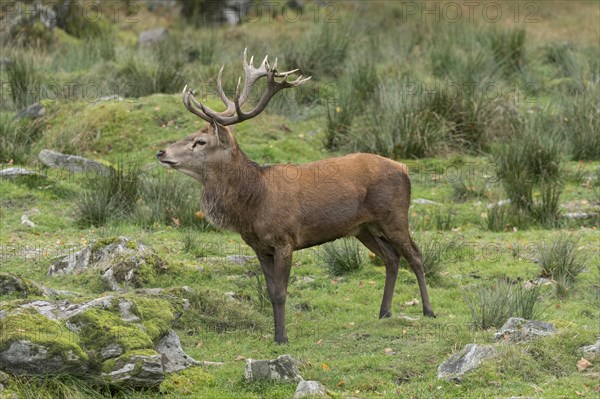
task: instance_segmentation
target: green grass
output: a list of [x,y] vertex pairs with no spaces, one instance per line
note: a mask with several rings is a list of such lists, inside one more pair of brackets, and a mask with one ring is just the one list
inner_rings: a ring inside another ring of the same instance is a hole
[[[158,391],[113,391],[95,381],[60,375],[51,379],[24,377],[10,378],[8,389],[26,398],[288,398],[294,395],[295,384],[244,382],[244,358],[271,359],[286,353],[302,361],[302,377],[321,381],[335,397],[380,398],[573,397],[577,392],[591,398],[597,389],[597,365],[578,373],[579,347],[596,342],[600,275],[596,218],[565,220],[561,215],[579,206],[592,213],[597,206],[600,163],[597,147],[597,39],[586,36],[596,21],[592,3],[577,3],[568,16],[577,16],[577,25],[551,3],[539,3],[539,24],[489,24],[479,18],[474,23],[423,23],[419,15],[408,15],[400,2],[348,3],[306,11],[300,21],[291,24],[283,16],[235,26],[209,27],[183,24],[175,11],[151,14],[141,6],[136,25],[121,21],[108,29],[104,20],[89,33],[79,25],[56,31],[53,45],[10,49],[17,64],[1,66],[0,78],[7,83],[0,120],[1,160],[42,171],[47,177],[0,181],[0,245],[2,270],[56,288],[98,296],[104,289],[93,273],[53,278],[46,274],[53,261],[97,239],[123,235],[143,241],[168,261],[168,268],[148,282],[148,287],[190,287],[188,310],[173,324],[187,353],[196,359],[225,362],[221,367],[188,370],[168,377]],[[385,268],[354,241],[344,241],[348,251],[335,247],[331,263],[319,256],[338,244],[295,252],[286,308],[290,345],[273,344],[271,307],[266,297],[264,280],[255,259],[242,266],[225,260],[226,255],[253,255],[237,234],[214,230],[197,213],[201,188],[193,180],[156,167],[155,153],[205,125],[183,107],[178,93],[186,82],[199,91],[209,108],[224,109],[213,88],[220,64],[225,64],[224,85],[230,95],[241,72],[240,57],[246,44],[257,59],[279,57],[280,71],[300,67],[314,82],[275,100],[263,115],[236,126],[234,133],[244,151],[259,163],[308,162],[352,151],[376,152],[406,162],[411,172],[413,198],[425,198],[440,205],[412,204],[409,211],[411,229],[424,257],[430,298],[438,319],[423,318],[420,305],[409,305],[420,295],[413,271],[400,268],[391,319],[377,320],[385,278]],[[504,322],[503,303],[512,306],[511,313],[554,323],[560,334],[517,347],[503,346],[498,356],[464,378],[461,384],[437,380],[436,367],[468,342],[489,344],[495,328],[479,329]],[[79,86],[71,97],[59,96],[45,101],[46,115],[34,124],[12,120],[15,111],[33,100],[28,88],[47,81],[95,83],[106,93],[126,97],[125,101],[87,102]],[[43,147],[83,155],[116,167],[117,173],[105,181],[60,170],[40,168],[34,157]],[[139,32],[158,26],[168,26],[171,37],[159,47],[137,48]],[[543,274],[559,280],[557,286],[526,292],[519,287]],[[140,309],[153,336],[167,327],[151,323],[152,309]],[[510,197],[517,208],[488,205]],[[579,237],[552,251],[558,237]],[[446,88],[453,81],[462,89],[455,98]],[[138,169],[129,173],[121,166],[135,160]],[[22,214],[27,214],[36,227],[21,225]],[[54,326],[49,324],[43,332],[50,340]],[[91,218],[81,224],[83,208]],[[500,93],[485,91],[490,82]],[[339,23],[324,23],[334,17]]]

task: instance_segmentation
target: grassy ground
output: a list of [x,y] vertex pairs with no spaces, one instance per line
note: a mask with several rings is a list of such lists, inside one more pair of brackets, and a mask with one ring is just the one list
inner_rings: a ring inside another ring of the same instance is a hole
[[[561,213],[595,210],[600,202],[599,153],[580,159],[573,134],[580,125],[584,144],[592,143],[598,124],[597,84],[600,6],[594,2],[517,2],[518,18],[507,4],[498,25],[486,21],[477,10],[475,23],[446,24],[396,2],[382,2],[360,9],[352,2],[334,6],[336,35],[353,34],[346,56],[312,48],[324,26],[307,13],[298,24],[281,18],[209,30],[182,25],[176,13],[151,13],[141,7],[136,22],[111,24],[111,36],[119,38],[113,54],[97,53],[103,39],[75,39],[59,31],[54,46],[32,50],[10,46],[11,56],[33,57],[37,81],[100,83],[109,91],[111,81],[124,90],[133,78],[146,82],[144,75],[124,75],[129,58],[145,56],[134,46],[138,32],[156,26],[170,26],[174,50],[196,50],[206,55],[181,64],[180,75],[163,78],[198,86],[217,74],[216,66],[225,63],[230,86],[239,70],[239,55],[246,44],[254,54],[281,54],[286,61],[297,59],[316,80],[297,100],[273,103],[264,115],[237,126],[234,132],[242,148],[258,163],[313,161],[361,148],[366,144],[355,135],[370,131],[370,113],[377,113],[382,89],[409,77],[430,87],[480,78],[497,83],[503,92],[495,106],[470,107],[444,109],[436,104],[414,109],[420,119],[438,115],[407,140],[400,137],[389,147],[377,147],[408,164],[412,175],[413,197],[435,201],[438,205],[413,204],[409,212],[417,243],[439,242],[442,270],[429,281],[429,293],[438,319],[423,319],[420,307],[408,304],[420,295],[413,273],[402,268],[396,288],[392,319],[376,320],[386,271],[374,258],[358,271],[337,278],[329,274],[317,247],[295,253],[287,306],[288,346],[273,345],[270,304],[265,299],[256,260],[240,267],[223,259],[227,255],[252,253],[236,234],[216,231],[203,224],[189,223],[176,213],[146,218],[135,214],[91,226],[80,223],[80,193],[95,183],[92,176],[42,168],[34,157],[43,147],[80,154],[123,168],[128,163],[139,164],[144,174],[192,185],[197,184],[155,165],[154,153],[203,125],[179,103],[178,87],[150,85],[142,97],[120,91],[127,101],[89,102],[76,90],[72,97],[45,100],[46,115],[38,122],[24,122],[22,128],[31,139],[9,153],[3,143],[2,168],[17,164],[41,171],[46,177],[0,181],[0,242],[2,270],[25,276],[50,287],[100,295],[99,283],[91,276],[47,277],[52,260],[100,237],[127,235],[149,245],[169,262],[169,269],[153,283],[158,287],[185,286],[223,298],[233,290],[244,304],[217,300],[222,309],[203,308],[178,321],[175,326],[186,352],[196,359],[225,362],[224,366],[170,376],[158,391],[111,393],[118,398],[291,398],[295,385],[244,382],[244,358],[267,359],[286,353],[302,361],[302,377],[321,381],[335,397],[471,398],[525,396],[550,398],[595,397],[599,389],[597,364],[583,372],[577,371],[578,348],[593,343],[599,333],[600,267],[598,217],[571,220],[560,217],[552,228],[536,220],[521,225],[505,218],[497,232],[488,229],[489,205],[508,197],[496,174],[496,148],[515,138],[507,121],[515,111],[522,118],[532,114],[542,114],[557,131],[562,182]],[[578,235],[577,254],[587,262],[584,270],[564,294],[547,285],[541,289],[537,319],[555,323],[560,333],[552,338],[501,348],[499,356],[465,377],[461,384],[436,379],[437,365],[468,343],[491,343],[494,329],[476,330],[465,296],[482,284],[493,285],[503,278],[517,285],[541,275],[536,248],[568,234]],[[110,397],[110,391],[99,391],[87,382],[64,377],[53,380],[13,379],[10,388],[29,398],[83,398]],[[494,32],[525,28],[524,58],[508,56],[494,64]],[[360,102],[345,98],[341,90],[353,76],[349,66],[358,65],[366,58],[374,59],[376,76],[374,88],[364,76],[349,94]],[[574,126],[570,106],[586,96],[591,98],[591,117]],[[389,119],[390,132],[415,125],[419,120]],[[197,212],[199,186],[181,194]],[[0,116],[11,118],[17,108],[12,99],[3,103]],[[475,128],[471,130],[453,116],[471,111]],[[402,152],[416,138],[424,138],[418,154]],[[515,102],[515,86],[535,88]],[[156,65],[179,59],[152,53]],[[21,225],[22,214],[27,214],[37,227]],[[219,102],[208,92],[208,106],[219,108]],[[346,109],[352,109],[353,121],[340,118]],[[285,49],[301,47],[303,58]],[[338,47],[345,39],[337,37],[331,46]],[[320,20],[329,17],[325,8],[318,16]],[[510,59],[523,65],[511,70]],[[9,81],[7,70],[1,70],[2,80]]]

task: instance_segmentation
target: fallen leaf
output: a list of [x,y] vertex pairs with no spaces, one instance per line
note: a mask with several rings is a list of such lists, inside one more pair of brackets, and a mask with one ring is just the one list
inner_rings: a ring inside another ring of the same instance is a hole
[[242,361],[247,359],[244,356],[238,355],[234,357],[234,361]]
[[343,386],[344,384],[345,386],[345,381],[341,380],[336,384],[336,388],[337,386],[338,388]]
[[373,286],[377,283],[375,281],[371,280],[367,282],[369,283],[368,284],[372,286]]
[[384,354],[389,355],[393,355],[395,353],[392,348],[385,348],[384,350]]
[[575,391],[575,394],[580,397],[584,397],[585,396],[584,394],[577,391]]
[[331,280],[332,285],[337,285],[338,283],[338,281],[334,279],[335,280]]
[[405,306],[415,306],[419,304],[420,303],[418,299],[414,298],[411,301],[405,302]]
[[179,219],[177,218],[172,218],[173,223],[177,226],[180,226],[181,223]]
[[319,339],[316,343],[317,345],[321,345],[323,343],[323,339]]
[[204,219],[205,217],[205,216],[204,212],[200,211],[198,211],[195,213],[195,217],[198,219]]
[[592,363],[590,362],[586,359],[582,357],[577,363],[576,365],[578,370],[579,371],[581,372],[588,368],[592,366]]
[[365,285],[364,284],[361,280],[358,285],[359,288],[364,288]]
[[327,371],[326,372],[330,370],[330,366],[329,365],[325,363],[321,363],[321,367],[323,371]]

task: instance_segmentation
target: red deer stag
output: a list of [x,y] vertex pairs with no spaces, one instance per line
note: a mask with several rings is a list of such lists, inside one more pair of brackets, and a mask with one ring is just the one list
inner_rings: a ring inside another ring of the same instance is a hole
[[[261,166],[249,159],[239,146],[229,126],[254,117],[263,111],[272,97],[280,90],[300,86],[310,79],[300,77],[290,82],[287,77],[296,71],[278,72],[276,68],[277,60],[271,67],[266,56],[258,68],[253,67],[253,57],[248,64],[245,50],[243,60],[244,80],[238,79],[235,100],[230,100],[224,93],[221,80],[223,67],[218,75],[217,90],[227,110],[216,112],[195,99],[187,85],[182,94],[182,100],[187,109],[209,123],[205,127],[157,153],[157,158],[162,164],[193,177],[203,185],[202,208],[208,220],[216,226],[238,232],[246,243],[255,251],[265,276],[268,292],[273,308],[275,340],[278,344],[288,342],[285,324],[285,305],[293,251],[322,244],[343,237],[354,236],[371,251],[383,259],[386,267],[385,285],[379,318],[391,316],[392,300],[401,256],[405,257],[416,276],[422,300],[424,316],[435,317],[429,301],[420,251],[409,235],[408,216],[411,187],[406,165],[377,155],[360,153],[300,165],[288,164]],[[254,84],[262,77],[266,77],[266,88],[255,107],[247,111],[241,110]]]

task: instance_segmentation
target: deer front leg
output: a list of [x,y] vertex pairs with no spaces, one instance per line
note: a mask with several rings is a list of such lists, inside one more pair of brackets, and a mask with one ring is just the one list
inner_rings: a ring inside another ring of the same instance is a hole
[[292,257],[292,251],[291,247],[285,247],[281,248],[276,248],[274,256],[262,255],[258,255],[265,278],[269,297],[273,308],[274,326],[275,342],[279,344],[283,344],[288,342],[285,324],[285,307]]

